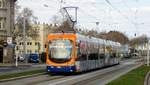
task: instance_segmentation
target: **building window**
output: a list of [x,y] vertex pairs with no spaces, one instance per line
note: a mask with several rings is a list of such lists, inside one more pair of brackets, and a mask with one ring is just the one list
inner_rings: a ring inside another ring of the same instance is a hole
[[0,20],[0,29],[4,29],[5,27],[5,22],[6,24],[5,19],[6,18],[1,17]]
[[27,50],[27,53],[30,54],[31,54],[32,51],[31,50]]
[[30,55],[32,53],[31,49],[30,51]]
[[35,50],[35,53],[38,53],[38,50]]
[[2,29],[2,23],[0,19],[0,29]]
[[38,45],[38,42],[35,42],[35,45]]
[[2,0],[0,0],[0,8],[2,8]]
[[30,42],[27,42],[27,45],[30,45]]
[[20,42],[19,45],[22,45],[22,42]]
[[2,26],[4,29],[5,27],[5,21],[3,21]]
[[27,42],[27,45],[32,45],[32,42]]
[[24,45],[24,42],[20,42],[19,45]]
[[28,49],[27,51],[28,55],[30,51]]
[[32,45],[32,42],[30,42],[30,45]]
[[6,7],[5,6],[5,0],[0,0],[0,8]]

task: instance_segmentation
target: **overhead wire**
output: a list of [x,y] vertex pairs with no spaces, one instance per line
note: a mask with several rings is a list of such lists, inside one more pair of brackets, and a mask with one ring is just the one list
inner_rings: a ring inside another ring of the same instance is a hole
[[108,5],[109,5],[115,10],[122,16],[132,24],[134,25],[135,28],[135,23],[131,20],[127,17],[129,16],[124,15],[120,10],[113,6],[109,0],[105,0]]
[[122,4],[123,3],[125,7],[129,9],[130,13],[133,12],[130,7],[129,7],[125,1],[126,0],[122,0]]

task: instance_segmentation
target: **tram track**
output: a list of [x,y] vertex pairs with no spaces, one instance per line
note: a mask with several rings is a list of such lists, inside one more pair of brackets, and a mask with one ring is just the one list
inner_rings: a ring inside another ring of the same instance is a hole
[[[131,65],[122,65],[116,66],[109,68],[96,71],[92,72],[87,72],[89,73],[81,75],[69,76],[67,77],[54,80],[41,83],[35,84],[37,85],[106,85],[103,83],[109,82],[113,79],[115,79],[124,74],[132,70],[133,69],[137,68],[138,67],[142,65],[138,64],[133,64]],[[98,84],[97,83],[97,82],[93,84],[93,82],[96,82],[94,81],[98,81]]]
[[[105,79],[107,79],[109,80],[106,81],[110,81],[113,79],[110,80],[108,79],[111,77],[112,76],[116,76],[114,79],[117,78],[122,75],[130,71],[135,68],[136,68],[142,65],[138,65],[134,67],[134,68],[132,68],[133,66],[132,65],[128,65],[130,66],[122,67],[117,69],[111,70],[102,74],[99,74],[95,76],[89,78],[85,80],[80,81],[73,84],[71,85],[91,85],[95,84],[93,85],[97,84],[95,82],[100,80],[101,81],[105,81]],[[118,74],[117,77],[115,74],[119,73],[120,71],[120,73],[124,70],[128,69],[131,68],[132,69],[128,70],[124,72],[123,73],[123,74]],[[114,74],[112,74],[112,73],[113,73]],[[101,85],[101,84],[100,83],[100,85]],[[102,83],[102,85],[103,85],[103,84]]]
[[48,81],[53,80],[64,78],[66,76],[60,76],[62,77],[58,76],[53,76],[55,77],[51,77],[43,80],[40,80],[28,83],[25,85],[36,85],[36,84]]

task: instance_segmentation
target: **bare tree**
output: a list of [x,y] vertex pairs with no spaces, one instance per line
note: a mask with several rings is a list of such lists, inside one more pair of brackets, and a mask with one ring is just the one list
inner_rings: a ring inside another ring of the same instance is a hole
[[122,32],[116,31],[111,31],[107,33],[106,38],[106,39],[119,42],[122,44],[127,44],[129,41],[128,37],[124,34]]
[[75,30],[72,26],[70,22],[67,20],[65,21],[61,22],[63,23],[57,24],[55,23],[53,27],[51,27],[52,29],[51,33],[52,32],[75,32]]
[[148,42],[148,37],[146,35],[142,35],[142,36],[137,37],[130,40],[130,43],[129,43],[131,47],[134,47],[136,45],[144,44]]
[[[30,24],[35,24],[37,20],[37,16],[36,18],[33,14],[33,11],[32,10],[28,8],[24,8],[22,11],[17,13],[16,16],[16,22],[17,28],[15,30],[14,35],[16,36],[20,35],[18,36],[22,36],[23,32],[23,23],[24,25],[23,20],[24,18],[25,20],[26,34],[26,35],[31,37],[34,38],[37,36],[38,38],[38,31],[36,29],[32,29],[32,25]],[[20,8],[15,9],[17,10]]]

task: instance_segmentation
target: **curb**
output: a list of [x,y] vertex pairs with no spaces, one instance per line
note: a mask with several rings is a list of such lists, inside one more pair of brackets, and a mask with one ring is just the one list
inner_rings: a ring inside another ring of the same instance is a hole
[[17,77],[6,79],[4,79],[0,80],[0,82],[4,82],[9,81],[20,79],[31,77],[37,76],[40,75],[46,74],[48,72],[42,72],[44,73],[39,73],[31,75],[23,76]]
[[150,70],[146,75],[144,82],[144,85],[149,85],[148,79],[150,78]]

